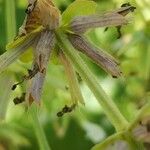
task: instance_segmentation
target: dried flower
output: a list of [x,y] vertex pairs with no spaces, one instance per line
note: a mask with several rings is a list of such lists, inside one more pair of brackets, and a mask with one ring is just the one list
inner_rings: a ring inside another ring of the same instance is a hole
[[[90,0],[87,1],[83,0],[80,2],[84,2],[89,7],[91,11],[87,12],[81,8],[85,6],[80,6],[81,10],[79,12],[77,6],[80,1],[76,1],[72,4],[69,7],[62,15],[62,24],[61,19],[60,11],[56,8],[51,0],[28,0],[28,6],[25,11],[26,15],[23,25],[20,27],[18,35],[11,44],[7,45],[7,49],[12,49],[0,56],[0,70],[1,72],[23,54],[29,47],[33,46],[33,52],[32,69],[28,69],[28,75],[24,76],[22,81],[16,84],[12,87],[13,91],[17,85],[27,80],[27,88],[25,96],[25,100],[30,104],[34,101],[40,103],[43,85],[45,80],[46,72],[50,56],[54,47],[57,47],[58,56],[61,60],[63,65],[64,65],[69,82],[69,87],[73,101],[73,105],[71,106],[76,106],[77,103],[80,102],[84,104],[83,98],[79,87],[78,82],[74,68],[72,64],[64,53],[62,49],[59,44],[58,32],[67,35],[65,36],[70,42],[74,48],[83,53],[92,59],[96,63],[106,71],[114,77],[118,77],[122,74],[118,66],[118,62],[111,56],[98,47],[92,45],[83,35],[88,29],[100,27],[113,27],[111,26],[120,27],[128,23],[128,21],[125,17],[128,13],[134,11],[135,7],[134,7],[127,3],[127,4],[122,5],[120,9],[113,11],[104,13],[103,15],[98,14],[93,10],[96,4]],[[62,117],[63,113],[67,113],[63,111],[57,114]],[[68,13],[71,9],[72,13]],[[74,109],[72,107],[66,107]]]

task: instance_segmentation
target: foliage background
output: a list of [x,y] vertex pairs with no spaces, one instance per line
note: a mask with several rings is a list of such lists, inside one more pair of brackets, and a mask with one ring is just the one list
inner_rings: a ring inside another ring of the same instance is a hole
[[[130,24],[122,28],[123,35],[121,39],[117,39],[117,33],[115,28],[111,28],[106,32],[104,32],[104,28],[101,28],[88,32],[87,35],[97,46],[101,47],[119,59],[121,68],[124,76],[119,79],[113,79],[102,71],[99,67],[94,64],[87,58],[83,56],[91,70],[96,74],[99,79],[99,82],[110,97],[111,96],[125,117],[130,121],[136,116],[137,110],[144,104],[146,95],[150,92],[150,21],[150,3],[146,0],[131,0],[130,3],[137,7],[134,17]],[[90,91],[81,80],[81,88],[85,99],[86,105],[85,106],[80,106],[72,113],[61,118],[57,118],[56,113],[66,104],[71,104],[71,99],[69,93],[66,88],[67,82],[63,68],[58,62],[53,61],[49,65],[44,91],[42,99],[43,99],[39,113],[40,122],[45,132],[47,140],[53,150],[65,150],[69,149],[76,150],[89,150],[95,143],[99,142],[108,136],[114,133],[114,129],[103,113],[101,108]],[[29,64],[25,64],[19,61],[18,61],[0,76],[0,117],[3,121],[0,125],[0,149],[9,150],[26,150],[39,149],[35,131],[33,128],[32,121],[26,111],[24,104],[16,106],[13,103],[13,98],[21,94],[21,91],[26,87],[19,87],[14,93],[10,90],[13,83],[20,79],[21,76],[25,73],[25,69],[31,65]],[[27,0],[15,0],[15,15],[8,16],[9,11],[13,11],[11,1],[7,0],[0,0],[0,54],[2,54],[5,50],[6,43],[10,40],[21,25],[24,19],[25,13],[25,8],[27,4]],[[98,10],[101,12],[117,8],[127,1],[119,0],[97,0],[98,6]],[[56,5],[63,11],[74,0],[55,0]],[[16,20],[12,20],[13,17],[16,17]],[[17,27],[13,29],[13,24]]]

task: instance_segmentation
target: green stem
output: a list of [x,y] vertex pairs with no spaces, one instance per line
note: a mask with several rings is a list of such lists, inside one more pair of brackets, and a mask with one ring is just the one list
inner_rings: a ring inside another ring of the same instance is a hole
[[63,53],[63,52],[60,51],[59,56],[62,63],[64,67],[66,74],[66,75],[68,79],[69,84],[69,88],[71,95],[72,100],[74,104],[78,104],[78,102],[79,102],[84,105],[85,104],[84,101],[79,85],[75,70],[74,69],[71,63],[66,57]]
[[16,23],[15,19],[16,21],[15,8],[15,0],[5,0],[5,4],[6,10],[5,8],[6,12],[6,18],[5,16],[6,20],[6,24],[7,38],[7,42],[11,40],[15,37],[16,33]]
[[149,102],[141,108],[138,113],[136,117],[133,121],[133,123],[132,121],[128,128],[127,130],[130,131],[136,126],[146,111],[150,109],[150,102]]
[[51,150],[51,148],[50,148],[48,143],[44,132],[42,126],[41,127],[38,117],[38,113],[37,115],[38,111],[37,113],[38,110],[37,105],[33,103],[31,107],[28,109],[30,109],[30,113],[33,127],[37,138],[39,144],[40,150]]
[[81,76],[93,93],[97,99],[99,103],[100,103],[104,111],[108,118],[114,126],[115,127],[117,131],[121,131],[127,128],[128,124],[127,120],[124,117],[120,112],[119,110],[113,101],[109,98],[105,92],[99,84],[97,79],[89,69],[83,60],[67,39],[62,33],[57,32],[56,34],[59,42],[60,42],[60,45],[63,49],[65,54],[70,60],[74,65],[75,67],[78,71]]
[[3,88],[0,89],[0,121],[3,120],[5,120],[6,115],[9,102],[10,98],[10,96],[11,92],[12,92],[10,88],[12,85],[12,74],[10,72],[6,72],[1,76],[0,77],[0,82],[2,86],[3,84]]
[[110,136],[102,142],[98,144],[94,145],[94,148],[93,146],[91,150],[102,150],[106,149],[108,145],[112,144],[115,140],[120,139],[122,138],[123,132],[120,132],[115,134],[111,136]]
[[141,141],[136,141],[136,139],[132,136],[130,132],[124,132],[126,133],[122,136],[124,136],[124,140],[126,140],[129,146],[129,150],[145,150],[145,149]]
[[[11,90],[10,89],[12,77],[12,73],[11,75],[9,72],[5,72],[7,73],[4,73],[2,77],[0,77],[1,85],[3,85],[2,91],[1,89],[0,92],[0,120],[6,119],[5,118],[6,114],[8,105],[9,103],[9,99]],[[15,0],[5,0],[5,8],[6,12],[4,13],[6,13],[5,20],[7,34],[6,32],[7,39],[7,43],[10,40],[12,40],[16,33],[16,26],[15,9]],[[3,62],[1,61],[0,61],[1,63]]]

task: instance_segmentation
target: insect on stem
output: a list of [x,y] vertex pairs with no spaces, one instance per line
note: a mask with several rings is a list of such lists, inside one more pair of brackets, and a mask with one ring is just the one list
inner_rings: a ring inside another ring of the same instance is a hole
[[33,2],[29,3],[26,10],[25,11],[26,14],[30,14],[34,9],[37,3],[37,0],[34,1],[36,2]]
[[77,104],[72,104],[70,107],[66,105],[62,108],[62,110],[57,113],[58,118],[59,117],[62,117],[64,114],[72,112],[75,108],[76,108]]
[[19,104],[25,101],[25,94],[27,93],[22,93],[21,97],[16,97],[13,101],[15,105]]
[[33,68],[33,70],[29,69],[28,70],[28,75],[23,76],[23,79],[19,82],[13,85],[11,89],[14,91],[16,89],[18,85],[22,84],[25,80],[30,80],[31,79],[38,73],[39,69],[38,65],[36,63]]

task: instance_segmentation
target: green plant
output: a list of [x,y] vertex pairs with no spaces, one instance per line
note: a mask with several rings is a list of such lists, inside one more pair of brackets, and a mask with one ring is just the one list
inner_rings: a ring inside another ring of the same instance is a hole
[[[49,59],[50,51],[54,46],[54,37],[57,41],[57,45],[55,45],[57,50],[56,54],[58,57],[60,53],[66,61],[73,67],[68,70],[72,72],[72,76],[73,80],[76,86],[70,86],[73,103],[78,104],[78,101],[83,103],[82,97],[77,81],[75,74],[74,67],[89,87],[101,105],[105,113],[109,119],[116,129],[116,134],[111,136],[103,142],[95,146],[93,149],[102,149],[116,139],[124,139],[129,143],[132,148],[136,149],[140,146],[137,141],[133,139],[132,135],[129,133],[137,122],[149,107],[149,103],[142,108],[134,122],[128,122],[111,99],[107,95],[101,87],[98,82],[96,78],[91,72],[86,65],[84,61],[74,48],[78,49],[82,52],[89,56],[94,61],[99,65],[106,71],[112,75],[112,76],[117,77],[121,74],[117,63],[115,59],[110,56],[92,45],[84,39],[82,35],[87,29],[92,28],[104,26],[121,26],[128,23],[125,17],[122,13],[127,13],[134,10],[134,6],[126,6],[121,9],[117,10],[113,12],[107,13],[102,16],[95,13],[96,4],[91,1],[86,1],[86,6],[84,6],[85,2],[84,0],[74,2],[63,14],[62,17],[62,22],[61,26],[56,26],[55,29],[48,29],[40,26],[34,30],[24,36],[20,34],[17,40],[15,40],[11,45],[7,46],[13,50],[7,52],[0,57],[1,62],[0,69],[2,71],[9,65],[19,57],[29,47],[37,40],[36,38],[38,37],[38,41],[35,53],[32,70],[28,71],[29,75],[25,76],[22,81],[26,81],[31,82],[31,88],[27,88],[27,93],[26,100],[30,103],[35,102],[40,103],[41,91],[45,76],[46,70],[48,63]],[[41,52],[44,48],[45,53]],[[76,14],[79,17],[75,18]],[[90,9],[83,9],[87,7]],[[36,66],[38,63],[38,69]],[[39,122],[36,119],[35,122]],[[13,89],[17,86],[15,85]]]

